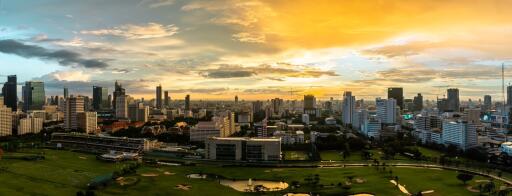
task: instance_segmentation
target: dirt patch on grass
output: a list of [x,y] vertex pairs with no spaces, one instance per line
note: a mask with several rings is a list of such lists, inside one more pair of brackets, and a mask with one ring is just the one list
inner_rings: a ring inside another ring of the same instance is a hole
[[187,191],[191,189],[191,186],[189,185],[183,184],[179,184],[175,186],[175,190],[176,189]]
[[141,176],[148,177],[154,177],[159,176],[159,174],[153,173],[143,173],[145,174],[140,174]]

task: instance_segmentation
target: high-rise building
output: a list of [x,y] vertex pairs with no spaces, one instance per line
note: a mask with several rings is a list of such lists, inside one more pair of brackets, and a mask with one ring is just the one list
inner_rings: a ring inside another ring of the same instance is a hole
[[42,118],[32,117],[28,117],[19,120],[18,131],[18,135],[22,135],[32,133],[38,133],[43,129],[43,125],[44,119]]
[[316,115],[316,99],[314,95],[304,95],[304,101],[303,105],[304,113],[307,114],[312,115]]
[[421,93],[418,93],[417,96],[415,96],[413,100],[414,106],[414,111],[421,111],[423,108],[423,97]]
[[149,113],[149,107],[144,105],[143,103],[137,103],[133,104],[130,104],[128,107],[128,115],[130,120],[133,121],[147,122],[148,121]]
[[77,118],[78,124],[78,128],[86,133],[97,133],[97,113],[95,112],[79,112]]
[[271,99],[271,107],[273,114],[280,114],[281,112],[282,107],[284,103],[284,100],[280,98],[273,98],[275,99]]
[[162,93],[162,86],[160,85],[156,87],[156,106],[158,109],[162,109],[163,108]]
[[104,87],[97,86],[93,86],[93,108],[96,110],[101,110],[108,109],[109,106],[108,101],[108,89]]
[[377,117],[380,119],[381,123],[388,124],[395,124],[397,121],[397,104],[396,100],[392,98],[388,99],[382,99],[378,98],[376,99]]
[[17,79],[16,75],[11,75],[7,77],[7,82],[4,83],[2,90],[2,94],[4,98],[4,105],[5,105],[13,111],[17,111],[17,106],[18,102],[17,97]]
[[76,96],[71,96],[65,100],[64,117],[64,129],[69,131],[70,130],[78,130],[79,126],[78,121],[78,114],[82,112],[84,112],[85,107],[84,106],[84,97],[80,96],[74,97]]
[[511,86],[507,86],[507,98],[506,102],[507,100],[507,105],[511,105],[512,107],[512,84]]
[[44,105],[45,105],[45,94],[44,83],[39,81],[29,81],[25,83],[24,90],[24,107],[23,109],[25,112],[29,110],[42,110]]
[[477,146],[478,144],[476,125],[470,123],[459,121],[443,121],[442,130],[442,140],[445,145],[454,145],[464,150]]
[[343,122],[344,125],[352,124],[354,120],[355,106],[355,96],[352,96],[352,94],[350,91],[346,91],[343,95],[343,104],[342,108]]
[[403,110],[404,108],[404,103],[403,88],[401,87],[390,87],[392,88],[388,88],[388,99],[392,99],[396,100],[396,104]]
[[169,93],[168,91],[164,91],[164,105],[167,107],[171,106],[170,105],[170,98]]
[[[487,111],[492,109],[492,97],[489,95],[485,95],[484,97],[484,101],[482,109],[483,111]],[[509,87],[511,87],[510,85]]]
[[3,105],[0,105],[0,136],[7,136],[12,135],[13,123],[13,118],[12,120],[13,114],[12,116],[13,113],[11,109]]
[[187,94],[185,98],[185,110],[188,111],[190,110],[190,95]]
[[459,90],[456,88],[452,88],[447,90],[447,99],[448,103],[447,104],[448,108],[446,108],[450,111],[455,112],[459,112],[460,105],[459,96]]
[[113,95],[112,105],[114,110],[116,109],[117,97],[125,95],[125,93],[126,93],[124,88],[123,88],[121,84],[116,81],[115,84],[115,89]]
[[238,103],[238,96],[236,94],[235,99],[235,104]]
[[63,95],[66,100],[69,96],[68,89],[67,87],[64,87],[63,91]]
[[263,110],[263,102],[261,101],[256,101],[252,102],[252,110],[254,113],[259,112]]
[[115,110],[116,118],[124,119],[128,118],[128,96],[126,95],[120,95],[116,97],[116,108]]

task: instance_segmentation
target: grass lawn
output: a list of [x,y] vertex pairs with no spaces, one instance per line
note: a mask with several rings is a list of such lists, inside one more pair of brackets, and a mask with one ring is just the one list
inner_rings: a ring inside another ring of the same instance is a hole
[[339,161],[343,160],[343,157],[339,151],[332,150],[329,150],[325,151],[320,151],[320,156],[321,160],[326,161],[332,160],[333,161]]
[[307,154],[307,152],[303,151],[283,151],[283,152],[285,156],[285,160],[309,160],[309,158]]
[[[126,177],[138,180],[135,184],[123,186],[113,183],[105,188],[96,191],[97,195],[236,195],[245,195],[221,184],[213,178],[205,179],[189,179],[186,175],[196,173],[205,173],[211,176],[219,175],[231,179],[246,180],[250,178],[262,180],[284,181],[290,184],[294,181],[299,182],[302,186],[294,190],[289,188],[280,192],[272,192],[267,195],[282,195],[289,192],[317,192],[323,195],[339,195],[343,189],[336,184],[346,182],[349,176],[362,179],[362,183],[352,182],[350,193],[368,192],[380,195],[404,195],[389,181],[390,175],[386,172],[391,168],[394,176],[399,176],[399,183],[405,185],[409,192],[414,193],[427,190],[435,190],[430,196],[445,195],[479,195],[467,190],[465,186],[456,178],[457,172],[453,171],[418,168],[397,167],[387,167],[387,171],[379,171],[372,167],[322,168],[272,168],[224,167],[212,165],[200,164],[196,166],[154,166],[144,165],[134,174]],[[44,152],[47,159],[40,161],[0,160],[0,167],[6,171],[0,170],[0,195],[74,195],[79,190],[84,189],[86,184],[93,178],[113,171],[123,165],[98,161],[91,155],[66,151],[46,150],[34,150]],[[313,176],[318,173],[320,179],[319,183],[324,187],[308,185],[304,179]],[[176,189],[176,185],[186,185],[191,186],[189,190]],[[478,180],[487,180],[483,177],[476,177],[469,184],[476,184]],[[327,155],[342,157],[331,150]],[[355,157],[360,155],[353,153]]]
[[419,146],[418,145],[418,149],[422,154],[423,155],[429,157],[439,157],[443,155],[443,153],[439,151],[434,150]]

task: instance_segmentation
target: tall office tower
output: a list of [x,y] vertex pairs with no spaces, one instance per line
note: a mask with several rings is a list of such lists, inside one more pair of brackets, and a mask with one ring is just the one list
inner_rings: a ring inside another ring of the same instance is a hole
[[482,109],[484,112],[492,109],[492,99],[490,95],[485,95],[484,98],[484,102],[482,108]]
[[377,116],[383,124],[395,124],[397,121],[397,102],[393,98],[387,99],[388,100],[384,99],[377,98],[376,100]]
[[235,99],[235,104],[238,103],[238,96],[236,94]]
[[449,111],[448,104],[448,100],[445,98],[440,98],[442,99],[437,98],[437,107],[439,111],[440,112],[444,112]]
[[272,108],[271,106],[271,108],[273,113],[275,114],[279,114],[284,103],[284,100],[279,98],[273,98],[275,99],[271,99]]
[[108,97],[108,103],[107,107],[108,109],[112,109],[112,104],[113,106],[112,102],[112,98],[113,100],[112,95],[113,94],[109,94]]
[[0,136],[7,136],[12,135],[13,121],[12,116],[13,118],[13,113],[11,109],[3,105],[0,105]]
[[186,95],[185,100],[185,110],[188,111],[190,110],[190,95]]
[[471,123],[464,122],[458,121],[451,121],[445,120],[442,125],[443,129],[442,130],[442,138],[443,144],[448,145],[454,145],[464,150],[477,146],[478,144],[476,125]]
[[137,103],[128,105],[128,116],[131,121],[135,121],[146,122],[148,121],[149,113],[149,106],[143,106],[145,105],[141,102]]
[[507,105],[511,105],[512,107],[512,84],[511,86],[507,86],[507,101],[506,99]]
[[169,93],[168,91],[164,91],[164,105],[167,107],[171,106],[170,105],[170,100]]
[[116,98],[116,106],[115,110],[116,118],[123,119],[129,118],[128,117],[128,96],[126,95],[121,95]]
[[390,99],[391,98],[396,100],[396,104],[403,110],[404,108],[404,103],[403,88],[401,87],[390,87],[392,88],[388,88],[388,99]]
[[160,85],[156,87],[156,106],[158,109],[162,109],[163,108],[162,93],[162,86]]
[[316,115],[316,98],[312,95],[304,95],[304,104],[303,106],[304,114],[315,115]]
[[78,113],[84,112],[85,111],[84,104],[84,97],[80,96],[74,97],[75,96],[71,96],[65,100],[64,117],[64,129],[68,131],[71,130],[78,130]]
[[2,94],[4,98],[4,105],[5,105],[13,111],[17,111],[17,102],[18,104],[17,96],[17,79],[16,75],[11,75],[7,77],[7,82],[4,83],[2,90]]
[[116,81],[115,84],[115,90],[114,90],[112,103],[114,111],[116,109],[117,97],[125,95],[125,90],[126,89],[122,88],[122,85]]
[[449,111],[458,112],[459,112],[460,105],[459,96],[459,90],[456,88],[452,88],[447,90],[447,94],[448,108]]
[[263,102],[261,101],[256,101],[252,102],[252,109],[253,113],[259,112],[263,110]]
[[66,100],[69,96],[68,89],[67,87],[64,87],[63,91],[63,95]]
[[90,133],[96,133],[97,131],[97,113],[95,112],[80,112],[77,117],[78,127],[80,130],[85,132],[89,134]]
[[45,94],[44,83],[39,81],[29,81],[25,83],[24,90],[24,106],[23,111],[34,110],[42,110],[45,103]]
[[343,95],[343,104],[342,108],[343,122],[344,125],[352,124],[353,120],[354,122],[355,104],[355,96],[352,96],[352,95],[351,91],[345,91]]
[[421,111],[423,108],[423,97],[421,93],[418,93],[417,96],[414,97],[413,102],[414,106],[414,110],[412,111]]
[[93,103],[92,103],[94,110],[100,110],[107,109],[109,104],[108,103],[108,88],[97,86],[93,86]]
[[475,124],[480,124],[480,116],[481,110],[479,109],[465,109],[464,112],[464,120],[468,122],[468,123]]

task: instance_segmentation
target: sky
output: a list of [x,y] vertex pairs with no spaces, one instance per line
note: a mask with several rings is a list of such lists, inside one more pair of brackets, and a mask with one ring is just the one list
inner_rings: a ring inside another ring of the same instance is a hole
[[45,81],[47,95],[61,95],[63,87],[68,87],[71,94],[91,95],[93,85],[108,87],[111,93],[115,80],[119,81],[133,97],[155,98],[155,87],[160,84],[174,99],[182,99],[187,94],[191,94],[193,99],[233,99],[235,95],[245,100],[267,99],[277,97],[288,99],[302,99],[303,94],[313,94],[319,99],[341,99],[344,91],[351,91],[357,98],[372,99],[386,96],[387,87],[403,87],[407,99],[420,92],[428,99],[445,96],[447,88],[459,88],[461,100],[477,100],[488,94],[498,101],[501,96],[501,64],[505,63],[505,83],[512,82],[512,3],[507,0],[447,0],[443,1],[421,0],[409,1],[387,0],[346,1],[330,0],[296,0],[292,1],[276,0],[91,0],[84,1],[73,0],[0,0],[0,75],[17,75],[20,83],[30,80]]

